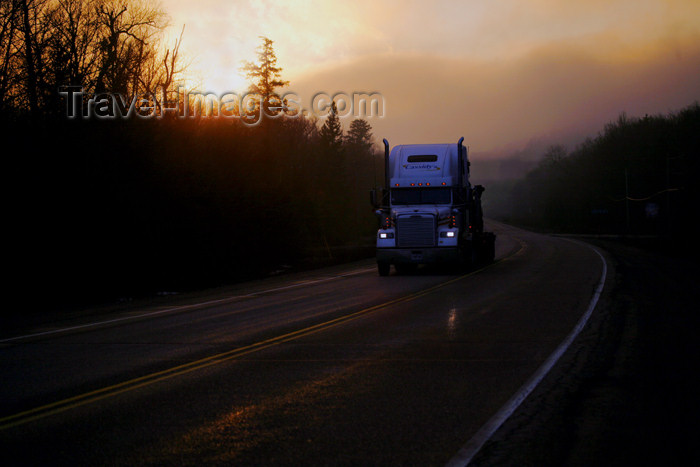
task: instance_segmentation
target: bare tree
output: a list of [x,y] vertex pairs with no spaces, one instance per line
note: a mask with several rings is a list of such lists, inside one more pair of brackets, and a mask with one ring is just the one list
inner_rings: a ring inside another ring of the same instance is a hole
[[46,20],[53,32],[49,43],[50,55],[50,67],[56,85],[73,85],[80,84],[87,88],[93,88],[95,84],[95,78],[97,67],[94,59],[97,52],[96,41],[98,30],[97,20],[93,10],[86,0],[57,0],[47,13]]
[[96,4],[97,23],[100,28],[99,47],[101,53],[95,91],[99,93],[106,91],[121,93],[128,97],[133,97],[137,92],[132,81],[133,75],[130,70],[140,70],[146,57],[144,52],[153,36],[167,25],[165,12],[147,3],[124,0],[101,0]]
[[178,93],[177,89],[173,89],[178,81],[178,77],[186,70],[186,65],[182,63],[179,52],[182,42],[185,28],[184,24],[180,34],[174,43],[172,49],[168,48],[161,52],[157,48],[153,47],[144,59],[141,71],[137,76],[141,90],[154,95],[156,99],[162,98],[166,101],[160,103],[164,105],[168,105],[173,102],[172,98],[179,99]]
[[162,61],[163,67],[163,71],[162,76],[159,82],[159,86],[163,88],[164,92],[168,93],[176,75],[184,71],[182,64],[178,62],[179,50],[182,42],[185,26],[183,25],[180,36],[175,42],[172,51],[168,48]]
[[23,33],[24,35],[24,58],[26,69],[26,87],[28,95],[29,108],[32,115],[38,114],[38,106],[37,77],[35,62],[34,35],[31,27],[30,14],[30,7],[36,7],[35,3],[31,0],[19,0],[19,4],[21,11]]
[[159,86],[169,91],[184,69],[179,56],[182,32],[172,48],[161,47],[161,39],[167,23],[167,17],[164,11],[150,0],[1,0],[0,6],[0,109],[29,110],[32,115],[60,110],[59,92],[63,86],[81,86],[86,94],[106,92],[121,94],[130,101],[140,92],[154,93]]
[[0,111],[4,110],[6,106],[11,105],[14,98],[14,89],[17,84],[20,54],[18,42],[19,38],[18,19],[20,14],[19,1],[17,0],[0,2]]

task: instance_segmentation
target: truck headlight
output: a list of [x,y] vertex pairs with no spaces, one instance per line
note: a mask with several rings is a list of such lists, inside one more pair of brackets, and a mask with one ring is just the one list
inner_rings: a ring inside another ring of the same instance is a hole
[[443,238],[453,238],[456,236],[456,232],[454,231],[442,231],[444,232],[440,232],[440,237]]
[[379,238],[382,239],[389,239],[394,238],[394,233],[392,232],[383,232],[379,233]]

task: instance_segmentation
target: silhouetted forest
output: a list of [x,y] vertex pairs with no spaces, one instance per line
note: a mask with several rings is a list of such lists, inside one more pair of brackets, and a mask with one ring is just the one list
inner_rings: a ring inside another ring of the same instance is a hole
[[700,227],[696,219],[700,200],[699,186],[695,179],[700,168],[700,106],[696,103],[674,114],[631,118],[623,114],[614,122],[609,123],[598,136],[587,140],[569,153],[563,146],[551,146],[538,166],[521,179],[492,185],[485,210],[489,216],[531,227],[554,232],[656,236],[678,246],[691,244],[700,232]]
[[361,118],[346,122],[345,130],[334,112],[323,120],[278,114],[271,105],[283,105],[274,90],[287,84],[276,64],[272,41],[264,37],[257,62],[244,64],[253,92],[263,101],[253,110],[276,118],[262,118],[257,125],[247,125],[238,118],[216,118],[217,109],[209,116],[156,115],[149,118],[67,118],[65,86],[78,87],[84,94],[78,115],[92,96],[128,101],[148,95],[152,106],[160,97],[170,99],[183,71],[176,55],[183,35],[168,48],[161,39],[167,16],[151,2],[132,0],[13,0],[0,4],[0,124],[6,164],[10,242],[11,292],[32,298],[31,310],[218,285],[271,274],[291,267],[302,267],[370,254],[376,225],[367,194],[382,178],[383,163],[374,146],[371,126]]
[[[169,45],[163,41],[167,15],[147,0],[13,0],[0,3],[0,124],[5,162],[9,270],[13,279],[9,289],[16,293],[30,293],[34,308],[77,304],[132,295],[210,286],[267,275],[280,270],[371,254],[376,224],[366,193],[382,183],[383,161],[374,146],[371,125],[356,118],[344,129],[333,110],[324,121],[281,115],[273,109],[285,104],[274,91],[288,84],[277,65],[271,40],[264,38],[256,63],[244,64],[253,92],[264,99],[255,111],[271,115],[252,127],[237,119],[170,116],[149,118],[66,118],[66,102],[60,93],[68,86],[81,88],[86,99],[101,95],[120,96],[124,103],[147,94],[156,107],[160,98],[170,100],[182,82],[183,67],[177,55],[183,35]],[[671,116],[623,117],[569,153],[562,147],[551,147],[539,165],[521,180],[491,185],[484,199],[486,215],[536,228],[559,232],[649,234],[684,244],[697,236],[698,187],[694,182],[700,150],[700,109],[697,103]]]
[[339,152],[329,152],[314,122],[303,119],[266,120],[256,128],[221,120],[169,120],[85,121],[44,121],[41,127],[17,121],[3,124],[20,146],[17,155],[22,158],[21,180],[13,192],[21,211],[13,224],[20,232],[26,284],[34,284],[43,299],[86,299],[209,286],[266,275],[280,268],[351,257],[372,242],[376,225],[366,193],[380,177],[381,160],[372,154],[372,148],[344,137]]

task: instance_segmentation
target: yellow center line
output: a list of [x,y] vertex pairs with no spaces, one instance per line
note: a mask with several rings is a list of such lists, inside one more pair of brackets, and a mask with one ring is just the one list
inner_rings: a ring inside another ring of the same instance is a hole
[[252,344],[234,349],[187,363],[91,391],[11,415],[0,418],[0,430],[8,429],[92,403],[165,380],[228,361],[312,334],[323,331],[387,307],[417,299],[472,275],[520,253],[525,247],[524,243],[518,239],[520,245],[518,250],[485,266],[465,274],[417,292],[376,305],[327,321]]

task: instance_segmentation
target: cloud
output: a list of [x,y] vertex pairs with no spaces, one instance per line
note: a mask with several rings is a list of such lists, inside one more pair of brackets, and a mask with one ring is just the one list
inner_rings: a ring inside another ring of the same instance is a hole
[[[633,116],[674,111],[700,99],[700,37],[696,35],[659,41],[626,49],[627,45],[611,46],[609,37],[599,35],[584,43],[573,41],[546,44],[512,60],[486,60],[442,57],[423,53],[382,54],[361,57],[308,74],[292,81],[292,88],[303,99],[317,92],[381,92],[386,100],[386,116],[369,120],[377,136],[397,143],[452,141],[463,135],[474,150],[489,151],[548,135],[555,137],[592,135],[624,111]],[[602,49],[607,40],[609,48]]]
[[381,92],[386,100],[386,117],[371,120],[376,135],[398,142],[450,141],[464,135],[474,150],[490,151],[523,143],[543,135],[570,140],[596,132],[623,111],[636,115],[670,112],[700,99],[700,3],[696,0],[591,0],[584,2],[564,2],[560,0],[466,0],[406,1],[356,0],[350,3],[315,0],[237,2],[168,0],[167,5],[178,33],[182,23],[187,22],[183,48],[196,58],[205,84],[220,91],[232,89],[241,60],[254,60],[260,34],[274,39],[278,62],[293,91],[306,100],[318,92]]

